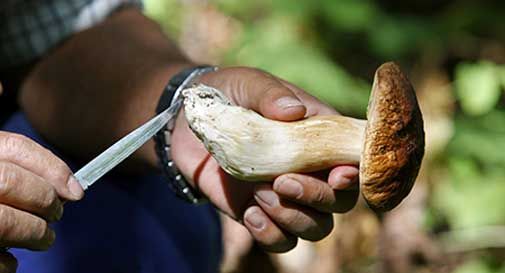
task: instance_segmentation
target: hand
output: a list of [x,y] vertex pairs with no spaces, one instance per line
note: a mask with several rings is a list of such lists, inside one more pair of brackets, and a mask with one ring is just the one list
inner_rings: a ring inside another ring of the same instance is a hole
[[[355,205],[358,195],[356,184],[358,169],[353,166],[339,166],[332,169],[312,174],[298,174],[294,173],[284,174],[276,178],[273,184],[255,183],[239,181],[224,172],[206,150],[189,128],[182,112],[178,117],[172,137],[172,156],[177,166],[188,180],[203,193],[222,211],[245,225],[257,242],[267,250],[275,252],[282,252],[290,250],[296,245],[298,237],[313,241],[322,239],[329,234],[333,227],[332,213],[336,212],[340,213],[348,211]],[[226,68],[202,76],[200,82],[221,90],[236,104],[253,110],[270,119],[286,121],[292,121],[315,115],[336,115],[336,111],[297,87],[260,70],[248,68]]]
[[[64,200],[74,201],[82,198],[83,191],[67,165],[52,153],[30,139],[21,135],[0,131],[0,248],[10,247],[25,248],[33,250],[46,250],[52,244],[55,239],[54,231],[49,228],[48,223],[58,220],[62,217]],[[0,272],[16,272],[17,262],[13,255],[4,251],[0,253]]]

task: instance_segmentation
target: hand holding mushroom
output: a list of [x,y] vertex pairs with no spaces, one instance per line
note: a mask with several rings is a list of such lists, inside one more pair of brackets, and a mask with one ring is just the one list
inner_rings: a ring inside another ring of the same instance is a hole
[[[327,235],[332,229],[332,212],[344,212],[354,207],[358,191],[353,183],[359,170],[351,165],[360,165],[360,178],[362,191],[371,208],[379,212],[393,208],[408,194],[416,177],[423,151],[424,144],[421,117],[412,87],[395,64],[389,63],[380,67],[376,74],[368,112],[368,122],[338,115],[334,110],[292,85],[263,72],[245,68],[226,69],[204,76],[201,85],[185,91],[185,114],[190,127],[201,140],[212,157],[191,134],[184,119],[179,116],[172,141],[184,143],[173,150],[176,162],[186,176],[200,188],[216,206],[231,216],[241,220],[260,244],[273,251],[284,251],[294,247],[297,237],[316,241]],[[274,183],[248,183],[235,180],[261,181]]]

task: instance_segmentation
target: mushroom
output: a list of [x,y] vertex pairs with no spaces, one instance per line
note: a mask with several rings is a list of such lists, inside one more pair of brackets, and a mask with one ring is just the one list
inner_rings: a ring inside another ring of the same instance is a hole
[[232,104],[228,98],[218,90],[202,84],[183,90],[185,115],[190,127],[225,171],[238,179],[248,181],[271,181],[276,177],[285,173],[307,173],[325,169],[344,164],[360,165],[359,177],[361,192],[369,205],[375,212],[383,212],[393,209],[408,195],[416,179],[424,152],[424,135],[422,118],[413,87],[395,63],[390,62],[382,65],[376,70],[367,112],[367,121],[338,115],[316,116],[293,122],[284,122],[267,119],[255,112]]

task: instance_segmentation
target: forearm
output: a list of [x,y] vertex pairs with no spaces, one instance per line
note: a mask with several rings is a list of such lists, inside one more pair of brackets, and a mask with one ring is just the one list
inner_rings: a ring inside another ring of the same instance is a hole
[[[67,153],[80,158],[87,159],[104,149],[109,145],[153,116],[156,105],[163,89],[170,77],[189,63],[161,31],[159,26],[142,15],[136,9],[127,9],[119,12],[100,25],[76,35],[37,64],[26,79],[21,89],[20,102],[33,126],[49,141]],[[143,146],[130,160],[137,166],[155,166],[156,160],[152,141]]]

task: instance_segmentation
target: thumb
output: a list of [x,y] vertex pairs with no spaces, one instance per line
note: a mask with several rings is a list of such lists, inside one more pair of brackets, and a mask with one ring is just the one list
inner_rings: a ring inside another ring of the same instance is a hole
[[306,107],[296,95],[278,79],[272,75],[263,71],[257,69],[242,67],[233,67],[229,68],[224,68],[220,70],[206,74],[201,77],[201,82],[219,89],[223,91],[237,104],[245,108],[251,109],[270,119],[285,121],[291,121],[301,119],[305,116],[306,111]]
[[267,118],[284,121],[291,121],[301,119],[305,116],[306,108],[300,99],[289,89],[276,79],[271,77],[265,76],[264,78],[258,79],[252,84],[253,88],[241,91],[249,93],[245,96],[249,99],[250,108],[258,112]]

